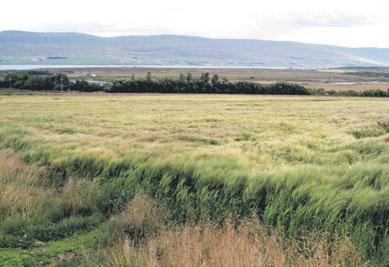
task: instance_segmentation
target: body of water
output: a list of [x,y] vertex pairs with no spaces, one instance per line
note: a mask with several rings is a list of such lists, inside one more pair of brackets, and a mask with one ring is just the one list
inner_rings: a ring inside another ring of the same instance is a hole
[[45,69],[65,69],[88,68],[162,68],[176,68],[199,69],[208,69],[213,68],[220,69],[224,68],[235,69],[286,69],[288,68],[274,67],[269,67],[247,66],[202,66],[180,65],[0,65],[0,70],[22,70]]

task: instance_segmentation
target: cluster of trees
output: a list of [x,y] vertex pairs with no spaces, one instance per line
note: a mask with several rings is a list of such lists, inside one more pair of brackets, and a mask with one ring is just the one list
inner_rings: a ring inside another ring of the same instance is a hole
[[92,92],[105,91],[106,89],[104,86],[98,83],[88,82],[84,80],[76,80],[76,81],[71,83],[70,86],[70,90],[73,91],[88,92]]
[[194,79],[190,73],[186,75],[181,74],[179,78],[175,80],[171,79],[152,79],[149,72],[145,79],[132,79],[125,81],[114,81],[109,91],[114,93],[118,92],[131,93],[205,93],[244,94],[275,94],[298,95],[308,95],[309,91],[302,86],[296,84],[282,83],[278,83],[270,85],[266,85],[249,82],[240,82],[234,83],[230,82],[226,79],[219,79],[219,77],[216,73],[213,77],[210,77],[209,73],[204,73],[198,78]]
[[70,81],[68,77],[64,74],[59,73],[57,74],[51,74],[45,71],[33,71],[29,72],[20,71],[16,72],[11,72],[7,74],[3,80],[0,80],[0,88],[7,88],[22,89],[38,91],[78,91],[89,92],[104,91],[105,87],[101,86],[100,84],[87,82],[82,80]]
[[12,72],[7,74],[4,80],[0,80],[0,88],[10,88],[34,90],[47,91],[70,91],[93,92],[103,91],[113,93],[204,93],[213,94],[217,93],[224,94],[267,94],[290,95],[324,95],[347,96],[385,97],[389,97],[389,88],[387,91],[379,90],[371,90],[359,92],[351,90],[347,91],[326,91],[323,89],[309,89],[297,84],[285,83],[277,83],[268,85],[251,82],[230,82],[226,78],[220,79],[217,73],[211,77],[208,73],[203,73],[200,77],[194,78],[189,72],[187,75],[181,74],[178,79],[153,79],[150,71],[145,78],[136,79],[134,75],[128,80],[122,80],[114,81],[110,84],[104,85],[93,82],[89,82],[82,80],[72,81],[64,74],[58,74],[18,72]]
[[67,76],[63,74],[45,75],[32,75],[26,72],[9,72],[5,77],[3,81],[0,80],[0,87],[5,88],[28,89],[28,90],[53,91],[70,90],[71,84]]

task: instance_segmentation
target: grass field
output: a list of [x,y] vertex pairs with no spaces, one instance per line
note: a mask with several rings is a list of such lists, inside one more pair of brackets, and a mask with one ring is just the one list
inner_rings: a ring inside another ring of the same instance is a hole
[[[206,216],[217,222],[223,222],[227,216],[237,222],[256,213],[263,226],[271,228],[284,243],[312,233],[323,233],[348,239],[364,260],[352,262],[349,266],[365,263],[384,266],[389,263],[389,102],[384,99],[369,98],[199,95],[165,95],[53,94],[29,96],[0,96],[0,147],[3,151],[0,190],[0,261],[23,261],[23,248],[33,250],[28,260],[39,260],[44,263],[70,251],[73,259],[80,260],[80,247],[66,248],[84,235],[95,238],[96,233],[112,226],[108,218],[122,215],[131,199],[140,192],[167,206],[175,223],[196,221]],[[133,255],[128,245],[123,252],[123,240],[102,253],[108,253],[113,261],[119,255]],[[186,241],[179,228],[159,237],[166,244],[173,239]],[[142,251],[136,251],[136,257],[153,261],[145,256],[159,240],[152,236]],[[32,255],[38,255],[40,241],[48,247],[45,261]],[[218,238],[246,238],[246,236],[228,237],[218,235],[217,229],[207,226]],[[279,261],[292,258],[282,247]],[[309,267],[319,263],[305,262]],[[332,260],[324,259],[330,267]],[[274,257],[266,252],[261,256]],[[18,199],[30,200],[21,203]]]

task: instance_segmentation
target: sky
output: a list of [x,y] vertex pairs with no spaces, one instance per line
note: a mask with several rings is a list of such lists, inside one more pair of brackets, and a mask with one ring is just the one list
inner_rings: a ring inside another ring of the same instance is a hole
[[166,34],[178,34],[191,35],[215,38],[242,38],[293,41],[322,44],[329,44],[353,47],[389,47],[389,0],[371,0],[367,1],[359,0],[273,0],[269,1],[255,0],[144,0],[140,1],[128,0],[111,0],[107,1],[93,0],[1,0],[0,30],[13,30],[63,32],[80,32],[103,36]]

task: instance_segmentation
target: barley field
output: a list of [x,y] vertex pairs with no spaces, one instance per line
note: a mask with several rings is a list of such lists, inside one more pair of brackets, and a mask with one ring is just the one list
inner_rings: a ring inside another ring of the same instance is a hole
[[[74,265],[151,266],[183,266],[176,253],[185,256],[189,265],[240,266],[363,266],[367,265],[386,266],[389,261],[389,100],[374,98],[294,96],[97,94],[49,94],[28,96],[20,95],[0,96],[0,262],[10,266],[30,264],[43,265],[67,262]],[[156,202],[159,210],[167,209],[170,217],[149,222],[144,214],[128,211],[139,193],[153,199],[137,205],[146,208],[148,202]],[[201,237],[203,232],[223,243],[226,250],[217,251],[214,244]],[[247,263],[224,256],[233,251],[242,251]],[[253,228],[262,230],[251,235],[245,220],[256,217]],[[195,256],[176,249],[192,245]],[[260,249],[264,244],[274,249],[265,252]],[[320,240],[312,240],[311,236],[320,236]],[[164,230],[169,223],[175,225]]]

